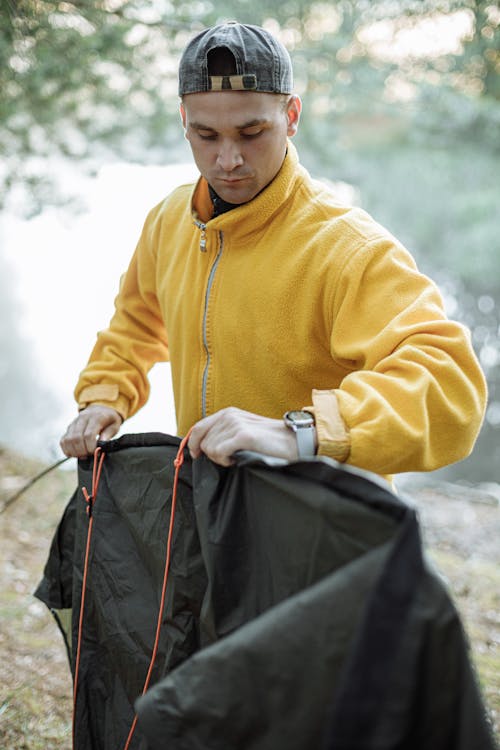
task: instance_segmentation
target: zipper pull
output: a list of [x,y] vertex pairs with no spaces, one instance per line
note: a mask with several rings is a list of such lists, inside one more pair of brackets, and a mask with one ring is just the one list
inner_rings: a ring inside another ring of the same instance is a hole
[[206,252],[206,246],[207,242],[206,237],[206,225],[200,221],[194,219],[194,224],[199,229],[201,233],[199,245],[200,252]]
[[206,252],[206,230],[205,225],[200,226],[201,233],[199,246],[201,252]]

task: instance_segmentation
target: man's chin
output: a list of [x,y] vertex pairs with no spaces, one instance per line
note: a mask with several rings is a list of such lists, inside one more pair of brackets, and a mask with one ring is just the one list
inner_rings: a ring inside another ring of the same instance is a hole
[[220,198],[229,203],[238,205],[248,202],[257,194],[258,190],[254,186],[249,184],[246,180],[230,181],[221,180],[216,182],[213,186]]

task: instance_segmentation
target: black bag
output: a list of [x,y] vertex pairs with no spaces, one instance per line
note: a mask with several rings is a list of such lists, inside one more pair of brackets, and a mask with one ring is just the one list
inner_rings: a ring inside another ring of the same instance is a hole
[[[177,438],[158,434],[130,435],[100,445],[106,454],[94,507],[75,717],[75,750],[122,750],[136,711],[139,721],[129,748],[137,750],[476,750],[494,749],[494,742],[470,661],[467,642],[456,611],[442,583],[423,558],[415,511],[374,476],[321,457],[289,463],[249,453],[239,454],[237,464],[225,469],[204,458],[191,462],[187,453],[180,471],[171,561],[160,641],[149,691],[140,698],[153,647],[165,560]],[[67,643],[74,671],[88,518],[81,489],[72,498],[55,535],[45,574],[35,594],[67,625]],[[79,461],[79,487],[91,488],[93,460]]]

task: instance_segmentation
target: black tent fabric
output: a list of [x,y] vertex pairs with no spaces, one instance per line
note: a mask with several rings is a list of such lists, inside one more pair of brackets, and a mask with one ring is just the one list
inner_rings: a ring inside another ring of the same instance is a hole
[[[423,557],[415,510],[374,476],[320,457],[289,463],[249,453],[239,454],[236,465],[225,469],[204,458],[191,462],[188,453],[180,471],[171,562],[160,641],[149,690],[140,698],[154,641],[164,566],[178,438],[153,433],[127,436],[100,445],[106,454],[94,509],[75,714],[75,750],[122,750],[136,711],[139,721],[130,745],[131,750],[473,750],[490,750],[496,747],[471,664],[466,636],[444,585]],[[64,632],[74,673],[88,517],[80,488],[71,499],[57,530],[37,596],[52,609]],[[93,460],[79,461],[79,487],[91,488]]]

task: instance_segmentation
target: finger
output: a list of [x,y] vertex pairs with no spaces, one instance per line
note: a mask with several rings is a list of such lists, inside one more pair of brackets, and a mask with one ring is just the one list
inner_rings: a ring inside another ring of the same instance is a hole
[[248,448],[251,437],[246,431],[243,425],[231,424],[223,424],[219,421],[206,433],[200,444],[201,452],[216,463],[225,466],[231,466],[234,462],[233,455],[239,449],[243,447]]
[[216,463],[225,466],[233,465],[234,461],[232,457],[235,451],[242,447],[248,447],[253,438],[253,430],[249,428],[248,421],[255,421],[255,415],[243,411],[234,407],[227,407],[199,421],[193,428],[188,444],[192,458],[197,458],[203,453]]
[[83,458],[93,453],[96,445],[98,430],[94,425],[95,420],[91,419],[88,414],[81,413],[70,425],[66,433],[61,442],[61,446],[65,454],[79,458]]
[[209,448],[205,450],[202,450],[202,453],[207,456],[210,460],[219,465],[227,467],[232,465],[236,462],[233,457],[234,453],[233,449],[219,444],[216,448]]
[[110,440],[118,432],[121,424],[117,422],[113,422],[108,425],[101,431],[99,435],[99,439],[103,441]]
[[114,417],[108,413],[104,414],[99,412],[95,413],[90,413],[90,415],[83,433],[83,438],[86,449],[89,455],[94,452],[96,448],[98,439],[107,440],[106,433],[111,437],[116,433],[117,429],[114,425],[115,421]]
[[201,444],[215,424],[219,413],[214,414],[202,419],[193,426],[187,445],[191,456],[194,459],[199,457],[203,451]]
[[69,426],[60,443],[62,450],[66,455],[81,458],[89,455],[95,451],[98,438],[100,437],[104,440],[109,439],[119,430],[123,419],[117,411],[108,407],[97,405],[91,405],[81,412],[78,416]]
[[75,424],[79,417],[72,422],[71,422],[62,438],[60,442],[61,447],[64,453],[68,456],[77,456],[76,448],[75,433]]

